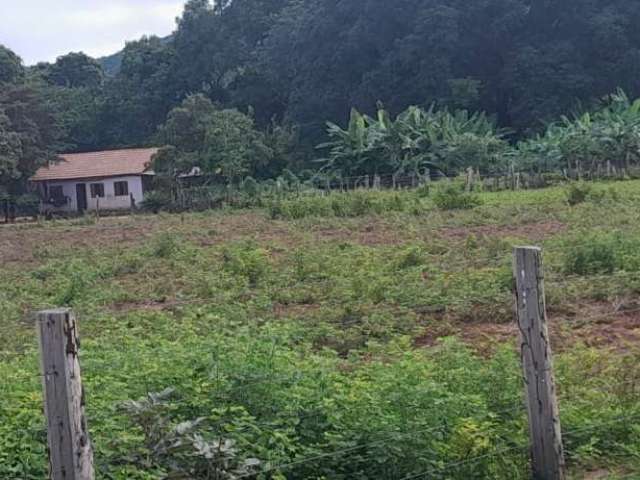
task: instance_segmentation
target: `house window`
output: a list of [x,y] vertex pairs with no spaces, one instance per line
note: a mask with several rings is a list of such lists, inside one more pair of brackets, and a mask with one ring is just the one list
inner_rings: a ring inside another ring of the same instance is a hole
[[115,196],[127,196],[129,195],[128,182],[126,181],[117,181],[119,182],[114,182],[114,188]]
[[49,188],[49,198],[55,200],[60,200],[64,199],[64,194],[63,187],[61,186],[52,186],[50,187]]
[[104,184],[100,183],[95,183],[90,185],[91,198],[98,198],[96,197],[104,198],[105,194],[104,193]]

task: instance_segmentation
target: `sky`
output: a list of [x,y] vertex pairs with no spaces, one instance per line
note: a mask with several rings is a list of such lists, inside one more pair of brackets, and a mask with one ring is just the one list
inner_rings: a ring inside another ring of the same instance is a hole
[[144,35],[152,35],[165,36],[174,30],[176,17],[180,15],[185,0],[0,0],[0,42],[21,56],[27,66],[42,61],[54,61],[59,56],[71,52],[81,51],[93,57],[98,57],[115,53],[123,48],[126,40],[135,40]]

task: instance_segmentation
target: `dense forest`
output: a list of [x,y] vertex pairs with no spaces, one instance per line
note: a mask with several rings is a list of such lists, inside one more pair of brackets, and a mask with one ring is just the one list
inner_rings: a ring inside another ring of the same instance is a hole
[[[54,63],[26,67],[14,52],[0,46],[0,192],[19,194],[35,167],[62,152],[86,151],[131,146],[166,145],[157,160],[159,170],[173,173],[197,166],[232,182],[247,176],[270,179],[285,170],[319,169],[318,158],[327,157],[324,167],[338,169],[340,174],[392,173],[435,163],[445,171],[475,163],[494,170],[515,155],[534,168],[540,162],[594,162],[594,151],[610,151],[611,138],[633,133],[622,147],[624,162],[637,153],[637,110],[627,98],[640,96],[640,3],[623,0],[392,0],[218,0],[189,0],[170,38],[146,37],[127,43],[125,50],[100,62],[78,52],[62,56]],[[554,137],[557,150],[541,159],[535,153],[549,148],[540,141]],[[591,140],[594,128],[602,134],[604,141]],[[579,136],[589,136],[590,143],[575,145]],[[594,110],[600,113],[584,117],[583,112]],[[434,141],[433,125],[441,125]]]

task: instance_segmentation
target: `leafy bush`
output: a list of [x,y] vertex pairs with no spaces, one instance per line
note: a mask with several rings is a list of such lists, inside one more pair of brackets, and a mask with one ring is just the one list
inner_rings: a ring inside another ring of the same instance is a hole
[[570,206],[574,206],[581,203],[585,202],[593,192],[593,189],[591,185],[585,182],[573,182],[567,187],[566,192],[567,202]]
[[89,283],[86,276],[83,271],[75,271],[70,274],[69,280],[64,285],[62,290],[56,299],[55,303],[62,306],[72,306],[83,293],[88,286]]
[[415,246],[411,246],[406,248],[398,254],[397,264],[399,269],[404,269],[424,265],[426,261],[425,252],[419,247]]
[[40,208],[40,200],[37,194],[26,194],[18,197],[15,201],[18,216],[34,216],[38,215]]
[[150,211],[154,213],[158,213],[164,210],[170,210],[174,203],[173,199],[170,193],[162,190],[155,190],[145,194],[145,196],[141,206],[143,210]]
[[123,403],[122,408],[143,431],[146,450],[144,455],[134,454],[133,463],[144,469],[163,467],[169,478],[214,478],[222,480],[233,480],[248,475],[262,463],[258,459],[252,458],[242,459],[238,457],[239,452],[234,440],[212,436],[212,430],[205,417],[174,423],[171,418],[171,397],[174,389],[168,388],[161,392],[148,394],[137,400],[130,400]]
[[570,247],[565,259],[565,272],[571,274],[582,275],[605,274],[616,271],[619,245],[617,238],[610,236],[592,236],[583,239],[578,243]]
[[180,241],[173,233],[165,232],[153,239],[150,249],[150,254],[155,257],[162,258],[169,258],[175,255],[181,248]]
[[396,192],[357,190],[345,193],[335,193],[324,196],[305,196],[293,199],[276,200],[269,203],[269,214],[272,219],[299,219],[309,217],[334,217],[347,218],[364,216],[374,214],[383,214],[387,212],[404,212],[416,214],[422,212],[423,208],[418,197],[414,195],[400,194]]
[[459,183],[455,182],[443,182],[443,184],[438,185],[433,195],[433,201],[437,207],[443,210],[470,209],[482,204],[480,197],[472,193],[467,193]]
[[224,266],[227,271],[236,275],[245,277],[251,286],[256,286],[260,280],[268,273],[269,269],[268,253],[263,249],[259,248],[249,241],[241,244],[226,248],[223,253]]

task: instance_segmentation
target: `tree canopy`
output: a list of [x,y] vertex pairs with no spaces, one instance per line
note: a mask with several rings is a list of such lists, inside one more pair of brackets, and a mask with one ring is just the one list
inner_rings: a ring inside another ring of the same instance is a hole
[[[326,122],[347,126],[354,106],[365,123],[371,122],[380,136],[381,125],[400,126],[419,111],[455,120],[464,109],[470,118],[490,118],[497,140],[475,133],[459,136],[438,153],[420,143],[421,161],[457,164],[470,157],[483,164],[507,143],[528,142],[527,158],[541,158],[532,154],[535,142],[550,138],[546,125],[596,108],[603,97],[621,88],[631,99],[640,96],[640,39],[636,26],[640,20],[640,3],[623,0],[474,0],[395,0],[389,3],[378,0],[240,0],[228,1],[188,0],[171,36],[165,38],[145,37],[127,43],[125,50],[103,60],[107,75],[99,63],[81,53],[69,53],[51,64],[24,67],[16,54],[0,46],[0,80],[4,101],[0,132],[10,131],[12,107],[5,86],[22,88],[44,104],[38,108],[51,111],[55,133],[39,137],[52,142],[45,150],[60,148],[71,151],[151,145],[168,142],[167,131],[196,95],[209,100],[225,133],[252,131],[261,134],[260,144],[282,152],[249,162],[239,159],[235,166],[251,164],[248,170],[260,176],[278,175],[284,168],[317,168],[318,144],[336,140],[337,126],[326,133]],[[389,171],[409,168],[400,160],[406,156],[398,131],[384,131],[390,142],[366,169],[375,171],[382,155]],[[8,156],[14,141],[3,135],[2,151]],[[378,118],[378,102],[383,103],[385,120]],[[357,162],[344,171],[362,171]],[[185,146],[168,143],[181,152]]]

